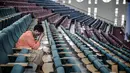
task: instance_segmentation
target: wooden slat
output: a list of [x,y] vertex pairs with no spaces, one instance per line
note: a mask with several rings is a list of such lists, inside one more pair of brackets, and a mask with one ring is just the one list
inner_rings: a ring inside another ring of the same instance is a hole
[[126,73],[126,71],[119,71],[119,73]]
[[102,73],[100,72],[92,72],[95,73]]
[[74,59],[78,59],[75,57],[64,57],[59,59],[71,59],[69,58]]
[[17,64],[18,64],[25,67],[28,66],[28,63],[8,63],[6,64],[0,64],[1,68],[3,65],[3,67],[10,66],[12,67],[13,66]]
[[125,65],[128,65],[126,66],[130,67],[130,63],[125,63]]
[[81,51],[75,46],[77,45],[71,45],[71,46],[74,50],[75,52],[80,53]]
[[115,54],[111,52],[109,52],[110,55],[115,56]]
[[59,52],[59,54],[72,54],[72,52]]
[[84,58],[80,60],[82,61],[82,62],[87,65],[92,63],[87,59],[89,58]]
[[61,66],[71,66],[75,65],[79,66],[81,64],[65,64]]
[[[22,50],[23,48],[24,47],[20,48],[11,48],[14,50]],[[27,48],[25,49],[32,50],[32,48],[31,48]]]
[[69,50],[69,48],[58,48],[56,49],[62,50],[67,49],[65,50]]
[[110,60],[106,60],[107,63],[111,65],[112,65],[116,64]]
[[98,72],[98,70],[92,65],[86,65],[86,67],[89,71],[93,73],[94,72]]
[[67,46],[67,44],[65,43],[59,43],[61,44],[56,44],[56,46]]
[[54,41],[57,43],[62,43],[60,42],[64,43],[66,41]]
[[78,53],[78,56],[81,58],[87,57],[82,53]]
[[103,49],[105,50],[106,48],[103,47],[99,44],[91,39],[89,40],[93,41],[93,43],[97,45]]
[[118,73],[118,65],[110,60],[105,61],[111,66],[111,68],[112,72]]
[[30,55],[32,54],[23,54],[15,53],[11,55],[10,53],[8,56],[17,56],[22,55],[28,57],[32,56]]
[[101,57],[104,56],[104,55],[100,53],[96,53],[96,55]]

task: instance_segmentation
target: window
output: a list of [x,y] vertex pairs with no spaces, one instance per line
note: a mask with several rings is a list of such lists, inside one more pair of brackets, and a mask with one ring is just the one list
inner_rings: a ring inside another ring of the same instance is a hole
[[88,15],[91,15],[91,9],[92,8],[88,7]]
[[115,18],[114,23],[115,26],[117,26],[117,18]]
[[94,8],[94,17],[96,20],[97,16],[97,8]]
[[125,15],[122,15],[121,18],[121,26],[124,26],[125,20]]
[[116,0],[116,5],[118,5],[119,4],[119,0]]
[[91,4],[91,0],[88,0],[88,4]]
[[126,0],[123,0],[123,4],[126,4]]
[[118,8],[115,8],[115,16],[118,17]]
[[112,0],[103,0],[103,2],[107,3],[111,1]]
[[75,0],[78,2],[83,2],[85,0]]
[[64,3],[65,3],[65,0],[61,1]]
[[68,0],[68,3],[71,4],[71,0]]
[[57,2],[59,0],[51,0]]
[[95,4],[97,4],[98,0],[95,0]]

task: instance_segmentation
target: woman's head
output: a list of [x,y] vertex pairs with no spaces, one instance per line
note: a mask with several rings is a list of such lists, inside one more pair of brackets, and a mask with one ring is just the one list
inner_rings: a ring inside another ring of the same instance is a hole
[[35,36],[41,35],[42,32],[43,34],[44,30],[42,26],[42,25],[39,24],[34,26],[34,31],[33,29],[34,33]]

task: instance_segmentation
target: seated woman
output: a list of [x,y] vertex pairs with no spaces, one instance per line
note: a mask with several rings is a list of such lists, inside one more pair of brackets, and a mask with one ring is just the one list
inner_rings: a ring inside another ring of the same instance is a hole
[[[43,32],[44,30],[42,26],[43,25],[38,25],[40,24],[34,26],[34,30],[32,31],[29,30],[22,34],[17,43],[16,44],[16,48],[21,48],[19,49],[24,48],[28,48],[36,50],[39,48],[40,44],[40,42],[43,36]],[[40,36],[38,40],[35,40],[35,38],[39,37],[37,36]]]

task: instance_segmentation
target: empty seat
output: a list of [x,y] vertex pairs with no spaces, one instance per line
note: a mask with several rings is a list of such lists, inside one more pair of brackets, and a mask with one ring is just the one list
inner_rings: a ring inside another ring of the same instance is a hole
[[57,73],[65,73],[65,72],[63,67],[59,67],[56,69]]
[[54,64],[56,68],[61,67],[62,67],[62,65],[61,61],[59,57],[55,57],[54,60]]
[[20,66],[22,65],[15,64],[17,65],[14,65],[11,71],[11,73],[23,73],[24,71],[24,67]]
[[11,7],[9,8],[0,8],[0,17],[2,17],[16,13],[15,8]]
[[[13,40],[11,40],[11,39],[13,39],[13,38],[8,38],[9,36],[6,33],[1,33],[1,35],[0,35],[0,41],[2,45],[0,46],[2,50],[3,49],[7,54],[14,54],[15,53],[12,48],[14,47],[12,45],[15,45],[15,43],[13,43]],[[22,51],[20,53],[24,53],[25,54],[25,53],[28,53],[28,50],[27,49],[22,49]],[[13,44],[11,45],[11,44]],[[10,39],[10,40],[9,40]],[[12,42],[11,42],[12,41]]]
[[[3,66],[0,66],[2,68],[2,73],[16,73],[17,72],[17,73],[23,73],[24,72],[24,67],[21,66],[21,65],[18,65],[18,63],[26,63],[26,60],[25,59],[27,58],[23,56],[18,56],[18,57],[16,57],[16,60],[15,57],[12,56],[12,57],[8,57],[7,54],[4,51],[2,51],[2,48],[0,49],[0,55],[2,55],[0,59],[0,65],[3,65]],[[10,64],[9,63],[12,63],[12,66],[10,66]],[[10,71],[10,68],[12,67],[12,70]],[[15,64],[16,62],[17,64]],[[4,65],[6,65],[4,66]],[[14,64],[13,63],[14,63]],[[9,66],[10,66],[10,67]]]
[[[27,29],[32,20],[31,17],[30,13],[29,15],[27,15],[23,17],[14,23],[10,26],[2,30],[2,33],[6,33],[0,36],[5,40],[2,40],[3,45],[4,49],[7,54],[13,54],[14,53],[12,48],[14,48],[16,43],[23,32],[24,33]],[[27,49],[23,49],[20,53],[25,53],[23,54],[28,53],[28,50]]]
[[34,12],[33,15],[35,18],[38,18],[38,22],[41,23],[41,21],[46,20],[44,19],[54,14],[53,12],[52,14],[50,10],[44,10],[42,11]]

